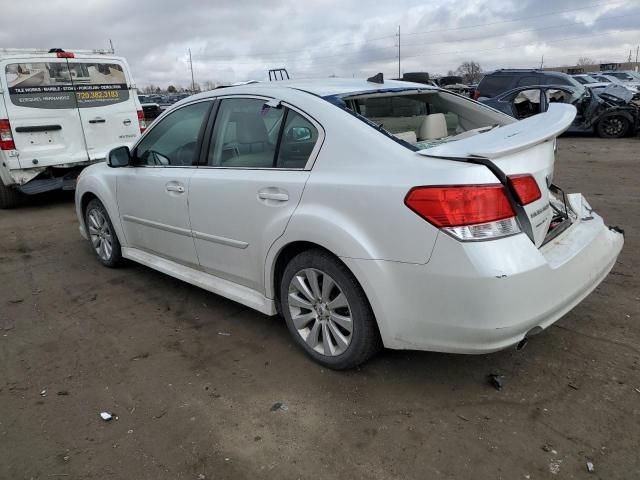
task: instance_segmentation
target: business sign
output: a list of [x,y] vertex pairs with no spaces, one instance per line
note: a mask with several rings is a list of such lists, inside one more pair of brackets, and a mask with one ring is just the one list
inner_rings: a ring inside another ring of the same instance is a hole
[[115,104],[128,100],[130,95],[122,67],[115,64],[81,63],[52,63],[12,64],[7,65],[5,72],[10,99],[13,104],[20,107],[52,109],[89,108]]

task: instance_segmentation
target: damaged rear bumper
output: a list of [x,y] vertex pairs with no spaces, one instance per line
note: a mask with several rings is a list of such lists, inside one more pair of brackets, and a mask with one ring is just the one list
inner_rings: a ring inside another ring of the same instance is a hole
[[374,260],[343,259],[361,283],[371,302],[386,348],[413,349],[458,353],[488,353],[516,345],[531,331],[539,331],[548,327],[573,308],[598,286],[612,268],[623,246],[623,235],[605,225],[601,217],[590,212],[579,217],[570,228],[538,250],[524,234],[487,242],[459,242],[446,235],[439,235],[430,260],[426,265],[420,265]]

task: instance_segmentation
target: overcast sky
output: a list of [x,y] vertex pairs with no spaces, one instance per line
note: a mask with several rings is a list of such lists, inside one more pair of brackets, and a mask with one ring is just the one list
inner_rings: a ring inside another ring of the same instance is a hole
[[3,0],[0,21],[0,47],[105,48],[112,39],[117,54],[127,58],[138,87],[154,84],[164,87],[170,84],[186,87],[190,84],[187,49],[191,47],[196,82],[229,82],[264,78],[268,69],[285,66],[293,77],[368,76],[381,71],[388,77],[397,75],[397,28],[401,28],[401,71],[425,71],[445,74],[466,60],[477,60],[485,70],[503,67],[538,67],[543,54],[545,66],[572,65],[583,55],[601,62],[624,62],[632,49],[634,60],[640,40],[640,0],[507,0],[448,0],[375,2],[360,0],[246,0],[224,1],[187,0],[29,0],[15,1]]

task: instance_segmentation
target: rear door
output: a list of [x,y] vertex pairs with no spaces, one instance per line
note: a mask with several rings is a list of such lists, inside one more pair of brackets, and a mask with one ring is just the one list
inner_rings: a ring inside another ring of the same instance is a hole
[[88,161],[88,157],[72,80],[66,58],[38,57],[10,60],[1,63],[2,90],[5,90],[5,103],[21,168],[41,167]]
[[68,60],[68,66],[72,81],[75,88],[80,117],[87,147],[88,155],[91,160],[103,160],[111,149],[123,145],[132,145],[140,135],[140,131],[137,114],[137,105],[127,66],[123,60],[100,56],[95,58],[73,58]]
[[297,110],[283,106],[273,107],[274,102],[256,98],[225,98],[220,102],[208,151],[207,164],[198,168],[191,179],[189,194],[189,210],[193,235],[201,267],[208,272],[259,291],[264,291],[264,269],[266,254],[276,239],[284,233],[286,225],[298,204],[310,173],[309,169],[322,144],[323,132],[319,124]]

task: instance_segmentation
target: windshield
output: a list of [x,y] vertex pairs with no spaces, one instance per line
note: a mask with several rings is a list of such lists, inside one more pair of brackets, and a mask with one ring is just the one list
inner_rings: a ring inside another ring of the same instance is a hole
[[582,84],[598,83],[598,81],[594,78],[588,75],[582,75],[573,77],[576,80]]
[[599,82],[607,83],[611,83],[611,80],[603,76],[599,75],[593,75],[593,79],[594,78]]

